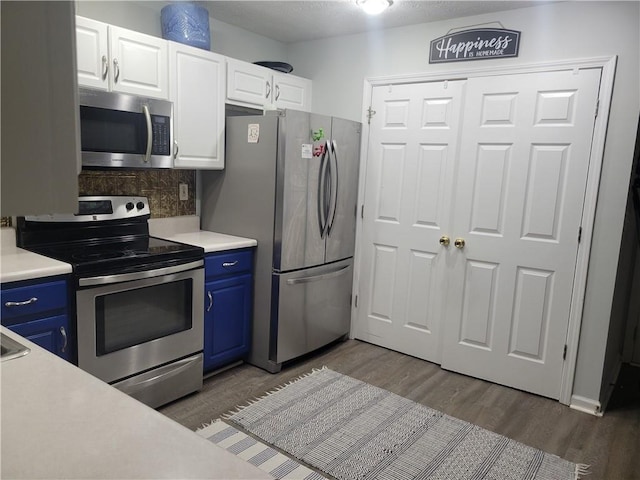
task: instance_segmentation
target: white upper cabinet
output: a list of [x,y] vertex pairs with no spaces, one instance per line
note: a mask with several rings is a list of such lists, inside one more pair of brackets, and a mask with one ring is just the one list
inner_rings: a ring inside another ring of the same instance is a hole
[[107,91],[109,87],[108,69],[110,64],[109,60],[108,43],[108,26],[103,23],[82,17],[76,17],[76,36],[78,83],[81,85]]
[[288,108],[305,111],[311,111],[311,92],[312,84],[311,80],[282,73],[275,72],[273,75],[272,103],[278,108]]
[[227,100],[232,103],[257,105],[261,107],[268,104],[271,91],[272,72],[263,67],[246,62],[229,58],[227,61]]
[[290,108],[305,111],[311,111],[311,80],[287,74],[279,73],[265,67],[234,59],[227,59],[227,102],[240,105],[261,108]]
[[163,39],[114,26],[83,17],[77,17],[76,22],[78,77],[78,83],[82,86],[164,99],[168,99],[168,42]]
[[170,100],[174,103],[174,167],[179,168],[210,169],[224,169],[225,111],[225,57],[211,52],[169,41]]

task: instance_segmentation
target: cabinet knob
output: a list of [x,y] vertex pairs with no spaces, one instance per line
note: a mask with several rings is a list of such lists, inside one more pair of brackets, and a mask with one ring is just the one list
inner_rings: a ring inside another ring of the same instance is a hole
[[446,247],[450,245],[450,239],[448,236],[444,235],[440,237],[439,241],[440,245],[444,246]]
[[464,248],[466,243],[464,239],[462,238],[456,238],[454,242],[455,247],[459,249],[463,249]]

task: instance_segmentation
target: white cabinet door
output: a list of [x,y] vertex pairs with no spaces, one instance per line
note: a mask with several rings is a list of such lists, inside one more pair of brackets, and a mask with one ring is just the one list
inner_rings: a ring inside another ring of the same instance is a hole
[[312,84],[311,80],[282,73],[273,73],[272,102],[278,109],[289,108],[304,111],[311,111],[311,90]]
[[261,108],[268,104],[272,88],[271,84],[272,78],[271,71],[263,67],[246,62],[228,58],[227,63],[227,100],[231,103],[242,105],[246,105]]
[[111,62],[111,90],[120,92],[140,95],[157,98],[168,99],[168,42],[163,39],[113,26],[109,26]]
[[108,48],[108,25],[104,23],[90,19],[78,16],[76,19],[76,40],[78,81],[79,85],[107,91],[109,88],[109,78],[108,73],[110,64]]
[[174,167],[181,168],[210,169],[224,169],[225,113],[225,57],[200,49],[169,41],[170,99],[174,104]]

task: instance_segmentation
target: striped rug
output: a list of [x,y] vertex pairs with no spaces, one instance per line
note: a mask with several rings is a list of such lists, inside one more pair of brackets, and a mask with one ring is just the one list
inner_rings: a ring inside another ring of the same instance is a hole
[[253,438],[220,420],[216,420],[211,424],[196,431],[196,433],[268,473],[276,479],[299,480],[323,480],[327,478],[303,465],[298,462],[282,454],[273,448]]
[[575,480],[587,473],[587,466],[573,463],[455,418],[345,375],[323,368],[298,379],[225,416],[225,422],[234,424],[307,464],[339,480],[391,479],[396,480]]

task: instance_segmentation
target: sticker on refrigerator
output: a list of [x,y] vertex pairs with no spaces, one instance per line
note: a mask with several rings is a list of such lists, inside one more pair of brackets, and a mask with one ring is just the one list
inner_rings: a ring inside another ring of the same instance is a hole
[[247,139],[248,143],[258,143],[259,139],[260,131],[260,125],[258,124],[248,124]]
[[311,159],[313,156],[313,145],[311,144],[302,144],[301,149],[301,157],[305,159]]

